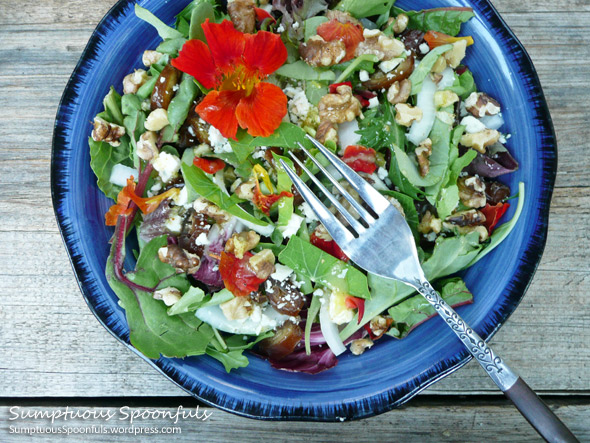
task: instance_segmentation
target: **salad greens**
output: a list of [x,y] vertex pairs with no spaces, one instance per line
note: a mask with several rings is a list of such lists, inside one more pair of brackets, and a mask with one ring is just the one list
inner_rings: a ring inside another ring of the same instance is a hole
[[[253,0],[223,6],[218,0],[194,0],[178,13],[173,27],[136,4],[135,14],[156,29],[163,42],[143,54],[144,67],[125,76],[122,95],[113,87],[107,92],[89,140],[90,162],[99,189],[115,202],[104,217],[107,225],[116,227],[106,268],[107,279],[127,317],[130,343],[149,358],[207,355],[219,361],[227,371],[248,366],[247,349],[268,359],[273,368],[316,373],[333,367],[348,344],[355,342],[355,350],[386,336],[402,339],[435,313],[431,306],[408,285],[360,270],[345,254],[296,191],[280,161],[295,169],[301,143],[324,165],[328,165],[306,136],[316,137],[384,195],[403,214],[412,231],[425,275],[453,307],[478,302],[459,273],[485,257],[511,233],[522,211],[526,190],[521,182],[509,222],[496,226],[510,205],[511,189],[496,178],[519,167],[504,145],[509,136],[500,132],[503,122],[500,103],[477,89],[472,71],[461,64],[465,54],[465,37],[455,38],[474,13],[468,8],[443,8],[408,12],[394,6],[395,0],[342,0],[335,4],[317,0],[274,0],[263,8]],[[135,270],[125,271],[125,239],[136,232],[139,246]],[[314,174],[319,169],[307,159],[307,166]]]

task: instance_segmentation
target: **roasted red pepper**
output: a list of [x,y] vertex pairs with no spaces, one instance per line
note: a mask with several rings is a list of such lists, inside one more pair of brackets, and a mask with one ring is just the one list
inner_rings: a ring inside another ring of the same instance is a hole
[[364,299],[359,298],[351,296],[347,296],[345,299],[345,303],[348,309],[355,309],[355,307],[358,311],[358,323],[356,324],[360,324],[364,315],[365,301]]
[[249,258],[253,256],[251,252],[246,252],[242,259],[238,259],[235,255],[222,251],[220,256],[219,271],[224,283],[225,287],[236,296],[248,296],[250,293],[258,290],[259,286],[264,280],[257,277],[253,270],[252,271],[248,265]]
[[337,244],[334,240],[327,241],[317,236],[314,231],[310,237],[310,243],[325,252],[340,260],[348,262],[349,259],[346,255]]
[[210,174],[214,174],[225,167],[225,162],[220,159],[211,159],[207,158],[195,157],[193,161],[194,165],[205,172]]
[[447,44],[451,44],[461,40],[465,40],[468,47],[474,43],[472,36],[464,37],[455,37],[439,32],[433,31],[429,31],[424,35],[424,39],[428,44],[431,49]]
[[483,208],[479,210],[485,215],[486,219],[484,226],[486,226],[490,235],[491,235],[495,227],[501,218],[505,213],[510,206],[510,203],[499,203],[493,207],[489,203]]
[[376,160],[376,150],[357,145],[351,145],[346,148],[343,157],[343,161],[354,170],[357,172],[373,173],[377,169]]

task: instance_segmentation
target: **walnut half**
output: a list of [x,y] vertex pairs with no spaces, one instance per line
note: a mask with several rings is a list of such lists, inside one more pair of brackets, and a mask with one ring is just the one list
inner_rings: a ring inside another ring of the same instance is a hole
[[419,165],[420,176],[425,177],[430,171],[430,157],[432,153],[432,142],[430,138],[426,138],[415,150],[416,155]]
[[245,33],[252,33],[255,31],[256,19],[255,8],[257,3],[253,0],[229,0],[227,3],[227,9],[231,20],[238,31]]
[[320,121],[320,126],[324,121],[328,121],[338,124],[351,121],[361,114],[361,105],[358,99],[353,96],[351,87],[347,85],[341,85],[336,88],[336,94],[325,94],[320,100],[318,106]]
[[95,117],[93,122],[94,128],[92,132],[92,139],[95,141],[103,141],[109,144],[114,147],[120,146],[120,139],[125,133],[125,128],[116,124],[107,122],[107,121],[97,116]]
[[327,43],[320,35],[315,35],[306,42],[299,46],[299,52],[302,59],[311,66],[318,67],[326,67],[338,64],[346,56],[346,48],[344,43],[339,40],[334,40]]

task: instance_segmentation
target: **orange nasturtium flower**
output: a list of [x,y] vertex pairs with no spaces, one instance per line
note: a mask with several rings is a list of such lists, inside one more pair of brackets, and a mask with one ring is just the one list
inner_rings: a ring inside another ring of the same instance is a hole
[[127,180],[127,185],[122,189],[118,195],[116,204],[111,206],[105,216],[105,224],[108,226],[115,226],[119,215],[130,215],[133,211],[130,207],[130,202],[133,201],[144,214],[148,214],[156,210],[163,200],[173,197],[180,192],[178,188],[172,188],[161,194],[152,197],[144,198],[137,196],[135,192],[136,185],[132,177]]
[[336,19],[333,19],[324,23],[317,27],[317,34],[322,37],[326,41],[341,40],[345,44],[346,54],[340,62],[345,62],[353,59],[356,50],[360,42],[364,41],[363,30],[362,26],[351,22],[346,22],[344,23]]
[[235,139],[238,125],[248,130],[249,135],[268,137],[277,129],[287,112],[287,97],[278,86],[262,81],[284,64],[287,58],[287,50],[279,35],[264,31],[260,31],[255,34],[248,34],[237,31],[231,21],[225,20],[220,24],[211,23],[207,20],[202,25],[207,44],[199,40],[190,40],[185,43],[177,58],[172,60],[172,65],[182,71],[191,75],[205,88],[212,89],[196,107],[196,112],[207,122],[219,130],[224,137]]

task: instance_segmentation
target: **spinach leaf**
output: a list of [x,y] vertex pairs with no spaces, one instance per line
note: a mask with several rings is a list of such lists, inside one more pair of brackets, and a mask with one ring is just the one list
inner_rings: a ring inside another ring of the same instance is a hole
[[190,21],[189,35],[189,39],[197,39],[206,42],[206,40],[202,25],[208,18],[211,22],[215,22],[215,12],[214,8],[212,4],[207,2],[200,2],[192,11]]
[[121,97],[111,85],[109,92],[103,99],[103,104],[105,111],[110,118],[105,118],[108,122],[114,123],[120,126],[123,126],[123,115],[121,109],[122,105],[121,103],[122,99]]
[[135,7],[135,13],[137,17],[145,21],[154,27],[157,31],[160,37],[164,40],[179,38],[185,37],[182,33],[173,28],[168,26],[164,23],[147,9],[143,8],[136,4]]
[[[118,297],[125,312],[130,331],[130,340],[132,345],[149,358],[156,359],[163,355],[169,357],[181,357],[204,354],[209,343],[213,337],[213,332],[209,325],[203,324],[191,314],[184,314],[173,316],[167,315],[167,308],[163,302],[154,299],[151,293],[131,288],[116,278],[114,267],[114,254],[117,242],[113,242],[106,269],[106,277],[111,287]],[[188,286],[186,277],[177,276],[174,268],[158,259],[157,250],[168,243],[165,235],[152,240],[144,247],[139,256],[135,272],[126,275],[137,284],[152,287],[156,286],[165,287],[177,285],[181,286],[182,278]]]
[[168,112],[168,118],[169,122],[175,133],[179,130],[188,115],[189,109],[197,95],[199,91],[192,77],[185,73],[179,87],[169,105]]
[[[389,309],[388,313],[392,317],[393,321],[391,328],[387,334],[393,337],[400,339],[404,338],[415,328],[430,318],[436,315],[436,311],[428,301],[421,295],[416,295]],[[452,307],[457,307],[463,305],[473,303],[473,296],[467,288],[464,282],[459,278],[453,278],[442,283],[442,288],[440,292],[441,297]]]
[[310,103],[316,106],[318,105],[321,98],[328,93],[328,87],[325,82],[313,81],[305,81],[305,92],[306,96]]
[[322,70],[318,68],[315,68],[309,65],[302,60],[299,60],[293,63],[282,65],[276,72],[276,74],[289,78],[299,80],[306,80],[327,81],[331,82],[335,79],[335,75],[333,71],[329,70]]
[[240,163],[245,162],[250,154],[254,151],[256,147],[265,146],[271,146],[292,149],[298,147],[297,142],[303,143],[306,147],[311,148],[311,144],[306,137],[306,132],[298,126],[284,121],[270,137],[254,137],[241,130],[238,141],[229,139],[230,144]]
[[254,224],[261,226],[267,226],[267,223],[255,217],[238,205],[242,201],[234,193],[231,197],[227,194],[216,184],[212,180],[205,172],[193,165],[189,165],[182,163],[181,167],[183,176],[186,184],[192,191],[210,201],[231,214]]
[[184,37],[177,38],[166,40],[161,43],[157,46],[156,51],[161,52],[159,53],[167,54],[172,57],[176,57],[186,41]]
[[327,22],[328,18],[324,16],[316,16],[308,19],[304,21],[304,41],[307,41],[311,37],[317,34],[317,27],[323,23]]
[[356,71],[365,70],[371,73],[375,72],[374,71],[374,63],[378,62],[379,58],[375,55],[371,54],[363,54],[350,61],[344,63],[333,67],[335,69],[343,69],[343,71],[334,83],[340,83],[346,80],[352,73]]
[[105,142],[96,142],[90,136],[88,140],[90,148],[90,165],[97,178],[97,184],[100,190],[108,197],[116,201],[118,194],[122,188],[109,182],[113,166],[120,163],[131,167],[133,166],[130,160],[130,153],[131,151],[127,137],[121,139],[121,144],[117,147],[113,147]]
[[393,7],[395,14],[403,13],[407,14],[410,20],[408,26],[411,29],[417,29],[426,32],[430,30],[447,34],[453,36],[458,35],[462,24],[466,22],[474,16],[472,8],[462,8],[458,7],[454,8],[440,8],[417,11],[408,11]]
[[469,70],[467,70],[459,76],[456,77],[454,84],[446,89],[454,92],[458,95],[465,101],[472,93],[478,91],[472,74]]
[[296,236],[293,236],[278,257],[279,261],[290,268],[317,283],[320,283],[333,290],[344,292],[354,296],[366,299],[370,298],[365,274],[352,266],[339,260],[318,248]]
[[383,14],[391,10],[395,0],[341,0],[334,9],[348,12],[358,19],[371,16]]
[[199,288],[191,286],[187,292],[182,295],[181,299],[169,308],[168,307],[167,314],[170,315],[176,315],[185,313],[190,312],[194,312],[204,304],[205,294],[203,290]]
[[439,46],[430,51],[422,60],[416,69],[412,73],[409,78],[412,84],[411,94],[413,95],[417,94],[421,91],[423,82],[426,77],[431,71],[439,56],[451,50],[453,46],[449,44],[445,45]]

